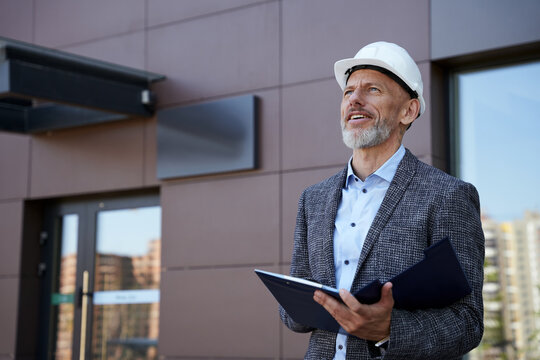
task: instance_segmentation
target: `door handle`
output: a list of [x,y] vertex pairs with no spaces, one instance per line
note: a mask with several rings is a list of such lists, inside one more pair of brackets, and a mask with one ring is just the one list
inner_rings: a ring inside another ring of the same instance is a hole
[[86,340],[87,315],[88,305],[88,298],[93,295],[88,292],[89,283],[89,274],[86,269],[83,273],[83,282],[81,296],[82,300],[81,313],[81,326],[80,343],[80,347],[79,360],[85,360]]

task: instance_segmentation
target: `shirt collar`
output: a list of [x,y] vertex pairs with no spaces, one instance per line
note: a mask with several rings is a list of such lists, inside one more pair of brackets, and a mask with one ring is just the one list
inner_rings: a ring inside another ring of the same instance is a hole
[[[397,151],[381,166],[372,174],[368,176],[368,178],[375,175],[385,180],[389,183],[391,182],[396,172],[399,165],[405,154],[405,148],[401,144]],[[346,181],[345,188],[348,188],[350,181],[353,181],[356,176],[352,168],[352,155],[348,163],[348,168]]]

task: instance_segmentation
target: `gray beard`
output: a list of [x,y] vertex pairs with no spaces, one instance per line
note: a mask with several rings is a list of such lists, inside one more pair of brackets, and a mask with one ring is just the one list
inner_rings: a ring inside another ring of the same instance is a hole
[[389,138],[391,130],[384,120],[367,129],[363,130],[362,129],[352,130],[346,129],[345,122],[341,121],[343,142],[346,146],[352,149],[360,149],[372,147],[380,144]]

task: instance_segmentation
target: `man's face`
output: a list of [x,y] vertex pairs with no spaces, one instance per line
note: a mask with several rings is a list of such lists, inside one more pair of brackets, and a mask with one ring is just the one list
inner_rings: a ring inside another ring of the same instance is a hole
[[409,98],[408,94],[394,81],[387,76],[375,70],[363,69],[354,72],[350,77],[344,90],[341,105],[341,124],[344,144],[353,149],[367,148],[378,145],[389,139],[391,135],[399,134],[400,113]]

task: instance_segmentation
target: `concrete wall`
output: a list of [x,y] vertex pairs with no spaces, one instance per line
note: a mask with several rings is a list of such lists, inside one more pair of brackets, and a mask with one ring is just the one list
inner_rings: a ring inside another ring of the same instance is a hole
[[[22,300],[18,298],[19,268],[24,200],[53,198],[110,191],[159,187],[161,192],[163,245],[159,353],[166,359],[244,358],[249,359],[277,358],[302,359],[308,336],[290,332],[280,324],[275,303],[251,271],[256,267],[279,272],[288,272],[297,200],[302,189],[341,169],[351,153],[341,143],[339,128],[339,88],[333,78],[333,62],[354,55],[363,44],[379,40],[393,41],[407,48],[420,67],[424,79],[427,110],[406,135],[405,145],[424,161],[445,167],[447,149],[435,140],[446,137],[443,117],[432,118],[431,102],[440,103],[440,99],[431,100],[432,58],[474,50],[476,43],[458,48],[442,38],[452,24],[438,25],[445,11],[460,11],[457,2],[418,0],[397,1],[321,0],[130,0],[81,2],[69,0],[0,0],[0,35],[167,75],[167,81],[155,85],[160,109],[244,94],[256,94],[260,99],[260,168],[254,171],[161,182],[156,179],[156,119],[139,119],[30,136],[0,134],[0,359],[14,357],[16,338],[16,313]],[[444,80],[437,71],[437,87]],[[516,41],[513,37],[500,46]]]

